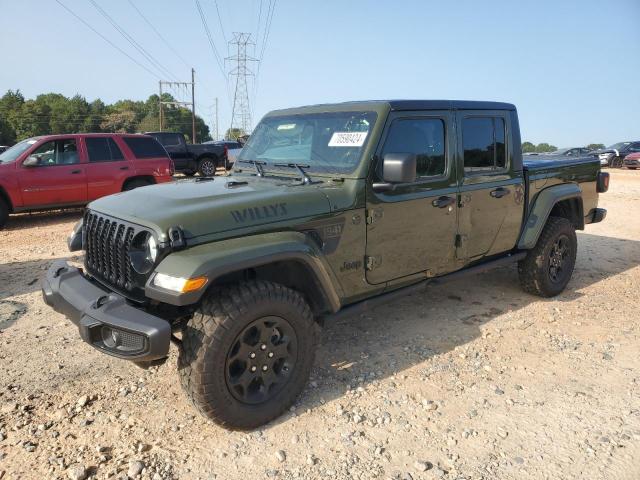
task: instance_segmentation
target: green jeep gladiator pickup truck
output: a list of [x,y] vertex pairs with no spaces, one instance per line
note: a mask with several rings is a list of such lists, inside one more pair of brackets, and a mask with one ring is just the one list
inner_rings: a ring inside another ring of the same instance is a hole
[[599,193],[608,190],[609,177],[595,157],[523,161],[518,120],[514,105],[496,102],[405,100],[353,102],[272,111],[261,120],[228,177],[209,177],[136,189],[92,202],[70,236],[69,249],[86,251],[82,270],[59,260],[48,270],[42,286],[45,302],[77,324],[82,340],[105,353],[146,366],[165,361],[172,340],[179,348],[178,369],[182,385],[194,404],[205,416],[230,429],[252,429],[275,418],[293,403],[309,377],[322,322],[338,315],[346,315],[421,289],[430,279],[475,272],[516,261],[523,290],[546,298],[561,293],[572,275],[577,251],[576,230],[604,219],[606,211],[597,207]]

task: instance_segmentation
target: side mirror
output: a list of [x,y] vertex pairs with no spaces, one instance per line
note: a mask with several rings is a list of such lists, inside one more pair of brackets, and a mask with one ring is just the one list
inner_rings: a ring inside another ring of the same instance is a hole
[[383,162],[383,178],[384,182],[393,183],[410,183],[415,182],[417,166],[415,154],[403,153],[388,153],[384,155]]
[[27,167],[31,167],[38,166],[40,162],[40,158],[37,157],[37,156],[31,155],[25,159],[22,164],[22,166]]

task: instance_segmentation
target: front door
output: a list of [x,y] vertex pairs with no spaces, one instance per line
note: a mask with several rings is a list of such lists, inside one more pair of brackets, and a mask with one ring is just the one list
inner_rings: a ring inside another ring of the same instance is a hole
[[87,191],[85,165],[80,162],[77,143],[75,138],[66,138],[47,141],[35,147],[29,156],[37,159],[37,165],[27,167],[22,165],[19,179],[24,206],[29,207],[64,205],[83,203],[87,201]]
[[459,212],[459,245],[457,255],[460,260],[469,263],[484,257],[501,253],[511,250],[517,242],[522,222],[524,193],[522,170],[517,168],[513,158],[514,150],[511,145],[510,122],[509,111],[461,111],[457,113],[459,150],[462,157],[459,178],[460,185]]
[[[402,112],[392,113],[385,128],[384,139],[376,155],[378,160],[375,171],[370,175],[367,191],[367,238],[366,255],[367,267],[366,278],[369,283],[378,284],[415,274],[436,275],[455,269],[455,239],[457,231],[456,172],[454,157],[455,145],[451,114],[447,111],[432,111],[428,112]],[[409,184],[397,184],[394,190],[386,192],[372,192],[371,183],[382,180],[382,161],[386,153],[411,153],[417,156],[416,182]]]

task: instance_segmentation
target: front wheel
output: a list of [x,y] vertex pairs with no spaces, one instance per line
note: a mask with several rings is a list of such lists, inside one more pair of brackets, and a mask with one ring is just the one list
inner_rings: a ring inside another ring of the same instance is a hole
[[199,161],[198,168],[198,172],[201,176],[205,176],[209,177],[215,175],[217,167],[217,162],[214,158],[205,157]]
[[541,234],[535,247],[529,251],[526,257],[518,263],[518,270],[521,286],[526,292],[543,297],[551,297],[559,294],[564,290],[572,275],[576,260],[577,240],[575,229],[571,222],[565,218],[551,216],[548,220]]
[[304,388],[310,373],[319,336],[319,329],[306,302],[300,293],[276,283],[253,281],[229,287],[225,287],[206,298],[183,330],[178,366],[182,386],[197,409],[219,425],[236,430],[249,430],[262,425],[279,416],[292,404]]

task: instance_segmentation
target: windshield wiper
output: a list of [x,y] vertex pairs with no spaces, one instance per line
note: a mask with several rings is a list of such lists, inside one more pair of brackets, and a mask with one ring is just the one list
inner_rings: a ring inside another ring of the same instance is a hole
[[302,177],[302,184],[309,184],[313,183],[311,177],[306,173],[305,168],[310,168],[310,165],[303,165],[296,163],[275,163],[274,166],[293,168],[295,168],[301,173]]
[[248,163],[253,165],[256,170],[256,175],[259,177],[264,177],[264,172],[263,165],[266,165],[267,162],[254,160],[238,160],[238,162],[243,163]]

